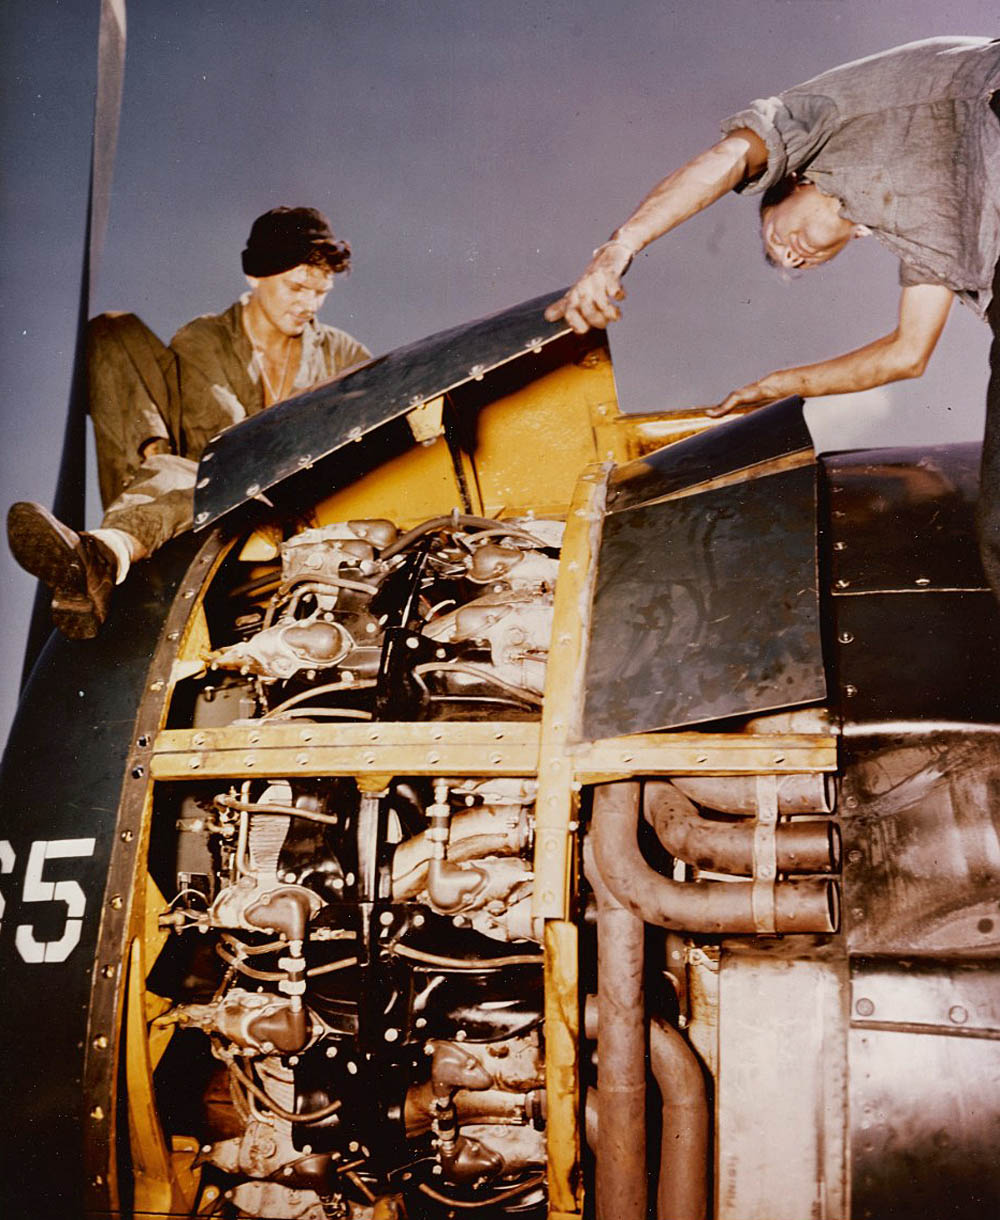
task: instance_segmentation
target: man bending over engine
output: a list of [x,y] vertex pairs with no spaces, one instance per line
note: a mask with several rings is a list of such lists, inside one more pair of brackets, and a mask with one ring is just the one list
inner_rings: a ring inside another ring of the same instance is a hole
[[113,584],[122,583],[132,562],[146,557],[171,538],[191,527],[197,463],[209,440],[233,424],[284,399],[303,392],[370,358],[369,349],[345,332],[315,320],[338,274],[348,269],[351,247],[335,238],[325,217],[315,209],[278,207],[255,219],[241,261],[251,290],[222,314],[201,316],[180,329],[168,348],[134,315],[104,315],[91,321],[88,337],[88,383],[98,449],[98,472],[105,514],[99,529],[78,534],[36,502],[16,502],[8,514],[8,541],[17,563],[50,586],[55,627],[71,638],[92,638],[106,619]]
[[859,349],[815,364],[778,370],[731,392],[710,414],[722,415],[738,406],[756,407],[795,393],[807,397],[856,391],[923,374],[956,296],[989,322],[993,335],[978,519],[982,560],[994,592],[1000,596],[1000,92],[1000,39],[937,38],[912,43],[844,65],[773,97],[759,99],[721,125],[726,138],[660,182],[593,257],[581,279],[546,312],[551,321],[563,317],[576,332],[603,326],[620,317],[621,279],[635,253],[733,190],[761,194],[762,235],[768,260],[784,268],[814,268],[832,259],[853,239],[873,235],[899,257],[902,289],[896,329]]

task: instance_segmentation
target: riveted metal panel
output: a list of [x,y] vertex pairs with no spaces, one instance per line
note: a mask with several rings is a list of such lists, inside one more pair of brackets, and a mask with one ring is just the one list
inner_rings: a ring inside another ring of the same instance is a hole
[[831,575],[835,592],[908,591],[958,589],[983,589],[987,587],[976,544],[974,514],[978,494],[980,450],[979,444],[957,444],[918,449],[874,450],[822,458],[829,486],[831,552]]
[[346,448],[346,459],[329,468],[328,492],[384,459],[385,451],[377,451],[365,465],[364,456],[370,446],[380,446],[384,429],[423,403],[468,382],[482,379],[494,368],[537,351],[568,332],[565,324],[545,322],[544,308],[561,295],[561,291],[544,295],[486,318],[442,332],[397,349],[315,389],[263,411],[226,430],[206,448],[199,467],[195,501],[195,526],[200,529],[243,503],[256,499],[276,484],[310,469]]
[[843,720],[849,726],[905,720],[935,722],[1000,723],[1000,610],[993,595],[986,591],[941,592],[927,591],[834,596],[837,679]]
[[1000,1137],[1000,841],[995,793],[1000,785],[1000,734],[984,730],[964,732],[921,726],[919,731],[880,737],[846,739],[846,777],[839,806],[844,844],[844,936],[852,955],[851,1021],[849,1056],[853,1217],[959,1218],[965,1220],[994,1214],[1000,1201],[1000,1168],[995,1153]]
[[890,1027],[958,1036],[1000,1038],[1000,962],[995,958],[946,958],[916,956],[905,958],[891,957],[857,958],[852,963],[852,1020],[857,1027]]
[[677,499],[624,511],[606,518],[600,550],[585,687],[584,738],[593,739],[703,722],[823,699],[826,690],[821,651],[815,543],[816,481],[813,465]]
[[792,397],[744,416],[726,420],[694,436],[667,446],[621,467],[613,473],[609,484],[608,512],[619,512],[735,471],[740,471],[785,455],[812,450],[812,442],[802,414],[803,399]]
[[1000,803],[1000,734],[933,731],[892,739],[845,742],[847,766],[839,807],[843,840],[843,928],[851,953],[866,955],[923,953],[941,955],[960,953],[1000,954]]
[[1000,1202],[1000,1041],[932,1033],[857,1027],[849,1036],[852,1188],[852,1216],[859,1220],[904,1217],[910,1220],[978,1220],[998,1214]]

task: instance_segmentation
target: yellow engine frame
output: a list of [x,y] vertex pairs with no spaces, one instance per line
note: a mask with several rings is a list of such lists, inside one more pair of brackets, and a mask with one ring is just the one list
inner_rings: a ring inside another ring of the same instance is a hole
[[[584,784],[638,775],[749,774],[831,771],[836,767],[835,740],[827,734],[750,735],[674,731],[596,741],[581,740],[579,725],[591,599],[608,476],[614,467],[715,423],[701,412],[630,416],[619,411],[608,348],[593,339],[581,355],[578,344],[562,364],[479,407],[472,451],[449,446],[440,423],[444,400],[421,404],[410,416],[416,445],[314,506],[316,524],[384,516],[405,527],[451,511],[465,500],[465,510],[489,516],[557,515],[566,519],[541,723],[268,724],[201,730],[164,728],[174,686],[200,671],[210,641],[202,601],[227,548],[219,549],[193,592],[150,757],[149,780],[130,906],[129,960],[122,964],[118,1009],[124,1044],[136,1217],[193,1207],[199,1176],[191,1166],[197,1147],[181,1138],[169,1148],[156,1115],[152,1073],[171,1035],[155,1023],[166,1003],[146,989],[145,981],[165,939],[156,917],[166,904],[143,866],[156,784],[204,777],[353,776],[363,789],[380,790],[393,775],[537,777],[534,915],[544,926],[549,1217],[566,1220],[582,1215],[578,952],[573,900],[576,890],[576,836],[579,795]],[[249,562],[274,556],[274,544],[264,532],[244,543],[241,556]],[[113,1206],[119,1205],[114,1152],[105,1167]]]

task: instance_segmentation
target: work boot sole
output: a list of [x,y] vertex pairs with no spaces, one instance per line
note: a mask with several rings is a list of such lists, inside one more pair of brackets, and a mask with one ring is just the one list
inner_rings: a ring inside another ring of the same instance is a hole
[[78,535],[60,522],[41,505],[30,502],[19,502],[12,506],[8,515],[8,539],[12,555],[21,566],[48,586],[52,592],[51,610],[54,624],[64,635],[74,639],[89,639],[96,635],[103,620],[96,607],[88,586],[86,567],[80,553],[81,540]]

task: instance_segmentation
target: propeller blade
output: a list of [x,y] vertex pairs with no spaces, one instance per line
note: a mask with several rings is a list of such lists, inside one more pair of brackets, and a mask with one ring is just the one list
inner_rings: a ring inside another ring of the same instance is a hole
[[[98,45],[98,60],[88,204],[72,375],[62,449],[52,509],[57,517],[75,529],[82,529],[85,513],[86,427],[87,404],[86,333],[91,297],[96,280],[108,222],[114,161],[118,135],[125,62],[126,28],[125,0],[101,0]],[[51,630],[48,588],[40,583],[35,592],[20,683],[23,688]]]

